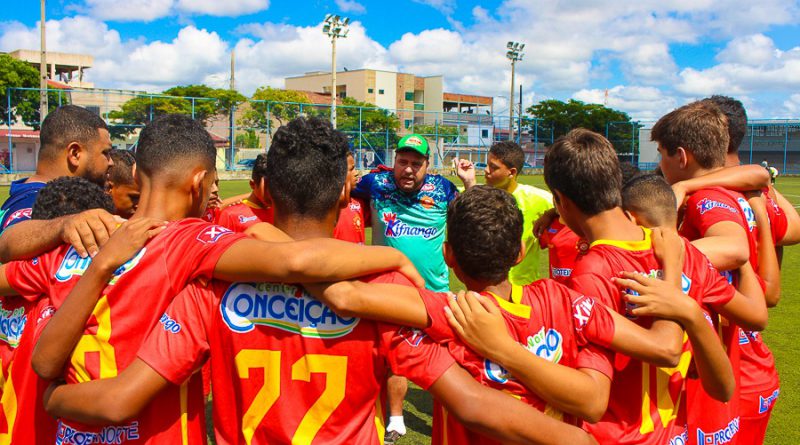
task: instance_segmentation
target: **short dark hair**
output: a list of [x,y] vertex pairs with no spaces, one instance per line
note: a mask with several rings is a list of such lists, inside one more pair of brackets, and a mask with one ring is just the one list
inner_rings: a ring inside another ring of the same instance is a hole
[[215,171],[216,149],[212,137],[199,122],[185,115],[173,114],[167,114],[156,118],[147,124],[140,133],[135,156],[138,171],[148,176],[178,169],[185,171],[187,167],[186,159],[195,159],[210,171]]
[[704,100],[714,104],[724,113],[728,121],[728,127],[729,141],[727,153],[732,154],[737,153],[747,130],[747,116],[745,108],[740,101],[728,96],[714,95]]
[[582,213],[590,216],[621,206],[620,190],[622,183],[622,177],[616,152],[610,142],[600,134],[583,128],[578,128],[557,139],[545,155],[544,166],[545,182],[552,191],[558,191],[575,203]]
[[654,227],[677,224],[677,204],[675,195],[671,187],[663,177],[653,174],[642,174],[635,177],[623,186],[622,192],[623,208],[637,215],[646,226]]
[[514,266],[520,252],[523,226],[523,218],[514,197],[506,191],[485,185],[479,185],[469,189],[455,198],[448,207],[447,220],[447,241],[461,270],[471,278],[494,284],[507,279],[510,268]]
[[38,193],[32,209],[31,218],[38,220],[47,220],[78,213],[88,210],[99,208],[106,210],[112,214],[115,210],[112,199],[99,185],[80,177],[60,177],[47,183]]
[[115,185],[134,184],[133,171],[133,167],[135,164],[135,157],[130,151],[121,149],[112,149],[109,153],[114,165],[108,171],[109,181]]
[[512,141],[501,141],[493,144],[488,152],[499,160],[508,168],[515,168],[520,174],[524,165],[525,157],[524,152],[520,145]]
[[714,103],[706,101],[697,101],[678,108],[659,119],[651,130],[651,140],[655,141],[667,151],[668,155],[673,156],[679,147],[691,153],[700,166],[705,169],[723,166],[729,143],[727,118]]
[[252,173],[251,178],[255,183],[259,183],[262,179],[266,178],[267,172],[267,154],[263,153],[257,156],[253,165]]
[[38,160],[52,159],[56,158],[60,151],[64,150],[70,142],[76,141],[85,144],[99,137],[98,130],[103,129],[108,130],[107,125],[99,115],[90,111],[85,108],[73,105],[64,105],[49,113],[42,123],[40,131],[40,148]]
[[334,129],[328,120],[315,117],[299,117],[280,127],[274,135],[269,153],[269,161],[266,167],[268,188],[277,212],[281,212],[321,219],[325,217],[337,203],[347,176],[347,155],[349,148],[347,137],[342,133]]
[[628,161],[623,161],[619,163],[620,165],[620,169],[622,176],[622,182],[623,186],[632,179],[642,173],[638,166],[634,165]]

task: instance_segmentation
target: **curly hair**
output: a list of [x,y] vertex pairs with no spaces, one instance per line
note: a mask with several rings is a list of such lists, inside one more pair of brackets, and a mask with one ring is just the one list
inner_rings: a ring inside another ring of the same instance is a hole
[[47,220],[78,213],[88,210],[99,208],[106,210],[110,213],[114,213],[114,207],[112,199],[100,186],[81,177],[60,177],[49,182],[39,191],[32,209],[31,218],[38,220]]

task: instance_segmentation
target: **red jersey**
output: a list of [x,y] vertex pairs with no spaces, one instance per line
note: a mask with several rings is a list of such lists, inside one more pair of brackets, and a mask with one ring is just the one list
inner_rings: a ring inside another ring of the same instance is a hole
[[213,224],[217,223],[221,210],[219,207],[207,207],[207,208],[203,215],[201,219]]
[[[210,278],[220,256],[232,244],[246,236],[220,226],[211,225],[199,219],[185,219],[170,224],[130,260],[117,270],[102,294],[68,363],[65,375],[68,384],[116,376],[133,361],[143,339],[172,299],[189,281],[199,277]],[[124,425],[101,427],[88,426],[65,420],[59,422],[57,442],[61,444],[105,443],[172,443],[205,441],[202,391],[190,391],[189,386],[201,388],[200,377],[164,391],[134,419]],[[7,264],[7,278],[11,286],[23,295],[48,294],[57,310],[92,260],[80,258],[71,246],[65,245],[30,261],[14,262]]]
[[351,197],[349,203],[345,208],[341,209],[334,231],[333,237],[340,240],[363,244],[365,243],[365,237],[364,220],[365,222],[364,205],[360,200]]
[[776,201],[769,195],[769,189],[765,189],[761,191],[766,200],[766,204],[767,213],[770,223],[771,233],[774,245],[778,245],[782,241],[785,236],[788,229],[788,219],[786,214],[780,207]]
[[217,223],[234,231],[239,232],[243,232],[253,225],[260,222],[266,222],[272,224],[274,220],[273,207],[262,207],[246,199],[239,203],[226,207],[221,210],[217,219]]
[[555,218],[550,225],[542,234],[539,239],[539,246],[549,249],[549,255],[550,277],[562,284],[566,284],[568,281],[578,257],[588,251],[589,243],[579,238],[572,230]]
[[[614,354],[614,368],[615,376],[611,384],[608,408],[602,419],[597,423],[583,426],[602,444],[669,444],[672,439],[678,441],[686,435],[685,412],[681,403],[685,392],[685,382],[692,354],[685,350],[677,368],[659,368],[619,353]],[[592,295],[599,301],[648,329],[653,321],[650,317],[631,317],[618,287],[610,280],[621,271],[637,272],[653,277],[661,276],[662,272],[652,250],[651,233],[650,229],[642,228],[645,240],[633,242],[598,240],[592,243],[589,251],[577,261],[570,280],[570,287],[585,295]]]
[[[277,283],[227,283],[214,280],[209,285],[191,284],[177,296],[148,337],[138,355],[169,382],[180,385],[207,360],[211,360],[214,422],[217,444],[276,443],[314,443],[380,444],[383,438],[383,403],[381,399],[390,366],[393,373],[406,376],[426,390],[455,362],[444,347],[437,345],[419,331],[355,318],[342,318],[296,285]],[[374,282],[411,283],[396,272],[378,277]]]
[[[691,195],[688,201],[684,220],[681,226],[681,233],[692,241],[704,236],[708,228],[719,222],[732,221],[743,227],[747,231],[750,254],[750,261],[754,270],[758,270],[757,244],[758,234],[754,213],[744,197],[739,193],[715,187],[701,190]],[[738,370],[741,374],[741,393],[751,393],[778,388],[779,381],[772,354],[759,333],[755,332],[739,330],[738,335],[741,352],[741,366]]]
[[48,298],[38,298],[33,302],[21,297],[1,297],[0,302],[0,377],[0,389],[2,390],[0,418],[0,443],[9,443],[26,445],[43,444],[53,444],[56,434],[56,421],[45,412],[42,402],[43,396],[50,382],[39,378],[32,369],[30,365],[39,327],[53,310]]
[[[607,346],[611,343],[614,333],[613,319],[604,307],[596,304],[594,299],[579,294],[552,280],[539,280],[527,286],[513,286],[511,302],[486,293],[500,309],[512,337],[532,353],[544,359],[572,368],[591,368],[612,377],[612,368],[605,351],[587,343],[591,342]],[[420,293],[431,320],[431,325],[425,331],[432,339],[446,344],[452,356],[463,367],[481,384],[509,393],[549,415],[575,425],[578,420],[550,406],[513,377],[501,366],[474,353],[455,335],[445,317],[444,308],[448,303],[448,295],[421,289]],[[432,444],[467,444],[478,445],[499,444],[499,442],[468,430],[456,420],[449,417],[447,411],[434,400]]]

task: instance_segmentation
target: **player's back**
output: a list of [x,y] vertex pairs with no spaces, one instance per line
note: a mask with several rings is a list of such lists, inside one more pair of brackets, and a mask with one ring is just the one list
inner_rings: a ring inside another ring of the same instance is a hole
[[566,285],[573,270],[578,257],[584,254],[588,251],[589,245],[585,240],[580,239],[572,230],[557,219],[555,219],[544,231],[540,237],[539,242],[541,247],[548,249],[549,258],[550,278]]
[[263,207],[246,199],[241,202],[221,209],[217,219],[218,224],[237,232],[243,232],[253,225],[262,222],[273,223],[274,217],[274,212],[272,207]]

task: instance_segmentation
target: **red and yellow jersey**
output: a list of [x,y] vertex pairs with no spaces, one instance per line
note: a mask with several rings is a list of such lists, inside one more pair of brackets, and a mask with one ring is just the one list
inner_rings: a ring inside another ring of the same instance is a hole
[[[404,375],[427,390],[454,362],[445,348],[434,343],[420,331],[354,318],[342,318],[296,285],[277,283],[228,283],[214,280],[207,286],[194,282],[177,296],[148,337],[138,356],[170,382],[180,385],[207,360],[211,360],[214,422],[217,444],[286,443],[322,444],[327,443],[380,444],[383,438],[383,395],[389,367],[395,374]],[[396,273],[379,276],[373,282],[411,283]]]
[[[210,278],[220,256],[233,243],[246,237],[221,226],[211,225],[199,219],[186,219],[172,223],[118,270],[105,288],[67,365],[65,379],[69,384],[116,376],[132,362],[149,328],[155,325],[172,298],[190,281],[198,277]],[[59,444],[108,443],[196,443],[204,439],[202,390],[192,392],[190,386],[202,387],[198,377],[183,385],[161,392],[156,399],[133,420],[123,425],[94,427],[64,420],[59,423],[57,440]],[[57,310],[92,260],[80,258],[71,246],[66,245],[30,261],[8,263],[7,277],[11,286],[23,295],[47,294]]]
[[216,207],[208,207],[204,213],[201,219],[213,224],[217,224],[218,219],[221,212],[221,208],[214,206]]
[[20,297],[1,297],[0,302],[0,383],[2,409],[0,413],[0,444],[18,444],[23,445],[52,444],[56,436],[56,421],[45,412],[42,402],[44,393],[50,382],[40,379],[31,368],[32,353],[40,327],[54,310],[47,298],[30,301]]
[[[573,368],[590,368],[612,377],[612,368],[606,350],[589,344],[593,343],[608,346],[613,339],[614,325],[611,316],[603,306],[596,304],[594,299],[581,295],[554,281],[548,279],[537,281],[529,285],[512,287],[511,301],[504,300],[491,293],[486,294],[499,307],[511,336],[533,354],[549,361]],[[444,309],[448,303],[448,295],[420,289],[420,293],[432,323],[425,331],[432,339],[445,344],[455,360],[483,385],[509,393],[549,415],[572,424],[577,424],[576,418],[562,413],[549,405],[512,376],[502,366],[478,355],[466,346],[453,332],[445,316]],[[499,444],[499,442],[468,430],[456,420],[450,417],[441,405],[434,401],[432,444]]]
[[550,226],[547,227],[539,238],[539,245],[543,248],[547,248],[549,252],[550,277],[562,284],[566,284],[568,281],[578,257],[588,251],[589,243],[577,236],[572,230],[557,219],[554,219]]
[[340,240],[353,242],[355,243],[364,244],[365,240],[365,230],[364,226],[365,222],[364,206],[362,202],[355,198],[351,198],[349,204],[341,210],[334,231],[333,237]]
[[224,208],[220,212],[217,218],[216,223],[237,232],[243,232],[256,223],[265,222],[272,224],[274,219],[273,207],[263,207],[244,198],[241,203],[235,204]]
[[[611,385],[608,408],[602,419],[597,423],[583,426],[602,444],[669,444],[673,440],[679,441],[686,436],[685,399],[685,383],[691,359],[691,353],[684,338],[684,350],[677,368],[659,368],[619,353],[614,354],[614,378]],[[662,276],[662,272],[652,250],[651,231],[642,227],[644,237],[642,241],[628,242],[609,240],[598,240],[592,243],[589,252],[578,260],[570,280],[570,286],[581,294],[594,296],[597,300],[645,328],[650,328],[652,318],[631,316],[626,302],[622,298],[619,288],[610,280],[621,271],[637,272],[654,277]]]

